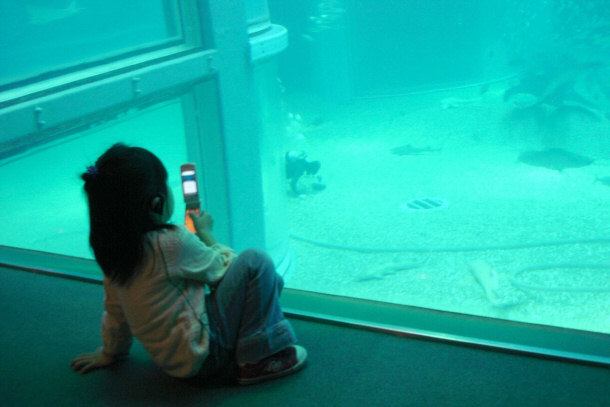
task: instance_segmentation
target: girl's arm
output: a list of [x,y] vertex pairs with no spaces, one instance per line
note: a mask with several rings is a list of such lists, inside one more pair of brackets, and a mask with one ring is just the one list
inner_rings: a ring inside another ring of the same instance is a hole
[[132,333],[121,305],[116,287],[112,284],[108,278],[104,276],[103,284],[104,288],[104,312],[102,318],[102,337],[103,349],[106,354],[113,355],[127,355],[131,347],[133,340]]
[[104,307],[105,311],[102,318],[102,338],[104,345],[93,352],[82,354],[73,359],[70,366],[76,371],[82,374],[87,373],[95,369],[107,366],[116,362],[118,356],[126,355],[129,351],[133,338],[120,304],[116,291],[111,285],[108,279],[104,276]]
[[[198,217],[196,214],[190,213],[200,242],[197,241],[190,232],[185,231],[181,239],[181,245],[176,263],[183,274],[184,278],[201,281],[213,287],[219,283],[232,261],[237,255],[234,250],[217,242],[211,231],[213,223],[212,217],[207,212],[202,212]],[[201,242],[208,247],[204,247]]]
[[193,212],[189,214],[193,222],[197,235],[202,242],[208,246],[212,246],[218,243],[212,233],[213,219],[209,213],[202,211],[199,216]]

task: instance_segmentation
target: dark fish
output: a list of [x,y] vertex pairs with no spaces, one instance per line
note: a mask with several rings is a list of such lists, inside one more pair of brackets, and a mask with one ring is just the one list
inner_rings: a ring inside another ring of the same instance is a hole
[[355,279],[355,281],[359,282],[363,282],[377,280],[383,280],[386,276],[390,276],[396,274],[397,272],[410,270],[417,269],[423,266],[427,265],[430,258],[428,258],[423,261],[415,263],[400,263],[382,264],[374,268],[368,272]]
[[395,154],[400,156],[409,155],[420,155],[425,153],[441,151],[441,148],[433,148],[429,147],[420,148],[414,147],[409,144],[401,146],[395,147],[390,150],[392,154]]
[[588,157],[557,148],[554,148],[541,151],[526,151],[521,154],[518,159],[519,161],[529,165],[548,168],[554,170],[561,171],[566,168],[577,168],[586,166],[591,164],[594,160]]

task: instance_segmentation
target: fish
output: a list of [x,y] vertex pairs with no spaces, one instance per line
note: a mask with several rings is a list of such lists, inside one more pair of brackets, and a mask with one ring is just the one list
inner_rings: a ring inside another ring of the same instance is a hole
[[458,108],[470,105],[474,105],[481,101],[482,101],[482,96],[472,98],[468,98],[448,97],[441,100],[441,108],[444,110],[455,108]]
[[497,308],[505,308],[517,305],[523,301],[523,296],[512,290],[507,287],[502,287],[500,274],[490,264],[483,260],[475,260],[469,263],[468,267],[473,277],[483,290],[487,299],[491,305]]
[[468,268],[475,280],[483,290],[485,296],[492,306],[499,308],[506,308],[521,304],[526,298],[522,292],[516,289],[507,281],[507,277],[497,272],[494,267],[484,260],[479,259],[469,262]]
[[500,286],[497,271],[486,262],[482,260],[476,260],[469,263],[469,269],[475,279],[483,289],[487,298],[493,306],[500,306],[502,302],[499,296],[499,290]]
[[489,83],[484,83],[479,90],[479,95],[476,97],[468,98],[452,97],[448,97],[441,100],[441,106],[443,110],[454,108],[458,108],[470,105],[475,105],[482,101],[485,94],[489,91],[490,85]]
[[537,151],[528,151],[521,153],[518,159],[519,161],[532,166],[542,167],[554,170],[561,171],[567,168],[577,168],[586,166],[591,164],[594,160],[590,158],[558,148],[552,148],[547,150]]
[[430,259],[429,257],[424,260],[420,262],[414,262],[399,263],[395,262],[383,264],[379,265],[359,276],[354,280],[357,282],[364,282],[376,280],[382,280],[386,277],[396,274],[397,272],[411,270],[419,268],[424,266],[428,264]]
[[529,69],[522,76],[517,84],[508,88],[504,93],[504,101],[509,103],[512,107],[521,110],[529,110],[542,107],[549,113],[562,117],[573,112],[586,115],[595,120],[603,120],[610,110],[610,92],[607,86],[608,66],[598,62],[581,63],[569,58],[561,58],[555,61],[549,60]]
[[428,146],[423,148],[414,147],[410,144],[406,144],[406,145],[395,147],[390,150],[392,154],[401,156],[410,155],[421,155],[426,153],[433,152],[441,151],[441,148],[432,148]]

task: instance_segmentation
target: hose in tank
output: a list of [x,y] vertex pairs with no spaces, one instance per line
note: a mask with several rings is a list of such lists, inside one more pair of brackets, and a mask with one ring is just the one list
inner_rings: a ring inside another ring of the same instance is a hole
[[[430,247],[426,248],[414,247],[376,248],[369,247],[346,245],[325,242],[297,235],[291,234],[292,239],[320,247],[338,250],[352,251],[362,253],[400,253],[404,252],[417,253],[450,253],[526,249],[581,244],[605,244],[610,243],[610,238],[569,239],[524,243],[472,246],[438,247]],[[610,264],[590,264],[567,263],[563,264],[548,264],[531,266],[523,268],[514,273],[509,279],[514,286],[524,290],[535,290],[557,292],[592,292],[603,293],[610,292],[610,287],[578,286],[574,287],[562,286],[549,286],[529,283],[522,281],[522,274],[530,272],[543,271],[553,269],[583,269],[610,270]]]

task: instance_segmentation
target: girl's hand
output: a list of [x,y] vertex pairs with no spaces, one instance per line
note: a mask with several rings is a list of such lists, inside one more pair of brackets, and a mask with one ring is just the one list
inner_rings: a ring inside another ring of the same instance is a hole
[[198,216],[195,212],[190,212],[189,214],[193,222],[195,228],[197,232],[211,232],[213,225],[213,218],[209,213],[202,210]]
[[98,348],[95,352],[91,353],[82,354],[76,357],[71,363],[72,369],[82,374],[85,374],[95,369],[107,366],[113,364],[117,361],[113,356],[105,354],[103,351],[103,348]]
[[210,214],[204,211],[203,211],[198,215],[193,212],[189,213],[193,222],[197,235],[202,242],[208,246],[212,246],[217,243],[217,242],[211,231],[213,224],[213,220]]

